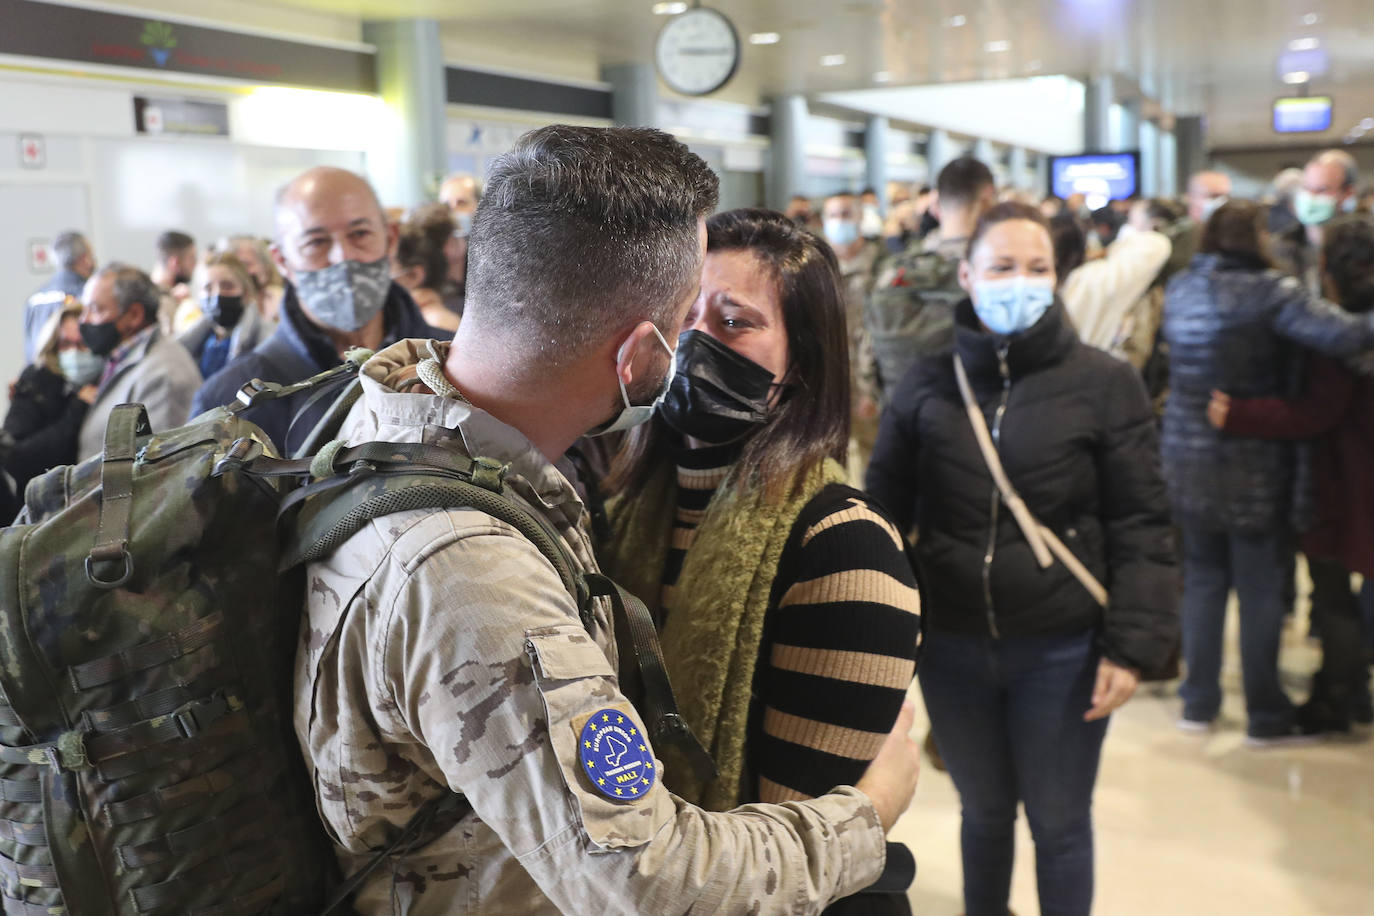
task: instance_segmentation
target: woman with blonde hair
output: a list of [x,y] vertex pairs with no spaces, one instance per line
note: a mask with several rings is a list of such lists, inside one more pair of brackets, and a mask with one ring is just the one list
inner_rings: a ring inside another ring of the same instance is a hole
[[203,378],[208,378],[242,355],[254,349],[272,333],[273,326],[263,317],[260,306],[262,300],[260,288],[247,266],[231,253],[216,253],[208,257],[201,272],[201,319],[178,338],[195,359]]

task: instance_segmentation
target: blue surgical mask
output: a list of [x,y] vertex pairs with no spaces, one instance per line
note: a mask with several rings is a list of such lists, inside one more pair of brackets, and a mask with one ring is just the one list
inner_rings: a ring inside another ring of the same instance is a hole
[[1300,189],[1297,193],[1294,200],[1294,212],[1300,222],[1306,226],[1317,226],[1328,222],[1336,216],[1338,204],[1334,195],[1324,194],[1314,194],[1304,189]]
[[651,404],[639,406],[631,405],[623,378],[619,379],[624,406],[619,415],[607,424],[586,434],[590,437],[598,437],[630,429],[650,420],[667,395],[677,371],[677,354],[669,344],[655,325],[653,331],[670,356],[669,366],[657,395]]
[[833,247],[842,248],[852,244],[859,239],[859,225],[855,221],[836,219],[825,219],[823,225],[823,232],[827,239]]
[[94,383],[104,371],[106,360],[87,349],[70,349],[61,351],[57,354],[59,366],[64,377],[73,385],[79,387]]
[[1013,278],[976,282],[973,291],[973,306],[979,318],[993,333],[1004,336],[1014,335],[1032,327],[1043,317],[1054,301],[1054,284],[1051,278],[1034,278],[1018,275]]

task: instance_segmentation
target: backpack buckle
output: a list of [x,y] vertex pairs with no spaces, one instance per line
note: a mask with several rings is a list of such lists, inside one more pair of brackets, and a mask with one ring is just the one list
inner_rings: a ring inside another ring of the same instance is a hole
[[473,460],[471,479],[473,484],[498,494],[503,491],[507,465],[486,457],[478,457]]

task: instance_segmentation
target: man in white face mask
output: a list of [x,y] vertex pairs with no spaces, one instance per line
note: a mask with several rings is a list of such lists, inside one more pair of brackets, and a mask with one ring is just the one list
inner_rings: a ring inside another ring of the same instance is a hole
[[[286,384],[297,382],[339,364],[343,353],[356,346],[375,350],[398,339],[448,336],[427,324],[408,292],[390,280],[390,256],[395,250],[397,229],[388,225],[374,190],[362,177],[342,169],[323,167],[309,170],[285,186],[278,194],[275,210],[276,236],[272,257],[287,281],[278,328],[268,340],[209,378],[197,394],[191,415],[233,401],[240,386],[255,378]],[[288,432],[306,397],[284,398],[253,409],[246,415],[264,429],[278,447],[289,451],[304,438],[329,406],[326,398],[298,421],[288,442]]]
[[[402,827],[427,802],[460,792],[470,807],[372,873],[351,905],[357,913],[438,916],[460,909],[475,913],[810,913],[873,882],[883,869],[883,834],[914,789],[911,743],[898,733],[856,787],[793,805],[755,807],[746,815],[704,812],[672,796],[660,780],[659,737],[620,689],[615,627],[602,600],[578,607],[546,558],[511,526],[476,508],[402,513],[360,530],[328,561],[310,565],[306,632],[333,635],[305,642],[297,659],[295,724],[324,819],[346,873],[370,860],[376,839]],[[717,204],[717,179],[704,162],[667,134],[644,129],[555,126],[529,133],[494,164],[472,227],[466,314],[452,343],[406,340],[378,352],[363,368],[363,397],[340,436],[347,441],[419,442],[499,468],[503,494],[533,515],[562,543],[576,575],[598,570],[565,451],[586,432],[622,429],[647,419],[674,366],[671,346],[700,287],[706,240],[703,217]]]

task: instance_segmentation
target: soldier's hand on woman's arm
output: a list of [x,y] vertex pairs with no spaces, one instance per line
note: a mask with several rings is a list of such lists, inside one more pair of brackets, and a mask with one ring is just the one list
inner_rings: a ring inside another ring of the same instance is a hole
[[870,799],[880,819],[884,832],[888,832],[909,806],[913,797],[920,771],[920,747],[910,736],[914,718],[914,704],[908,699],[903,705],[894,728],[889,734],[883,746],[856,787]]

